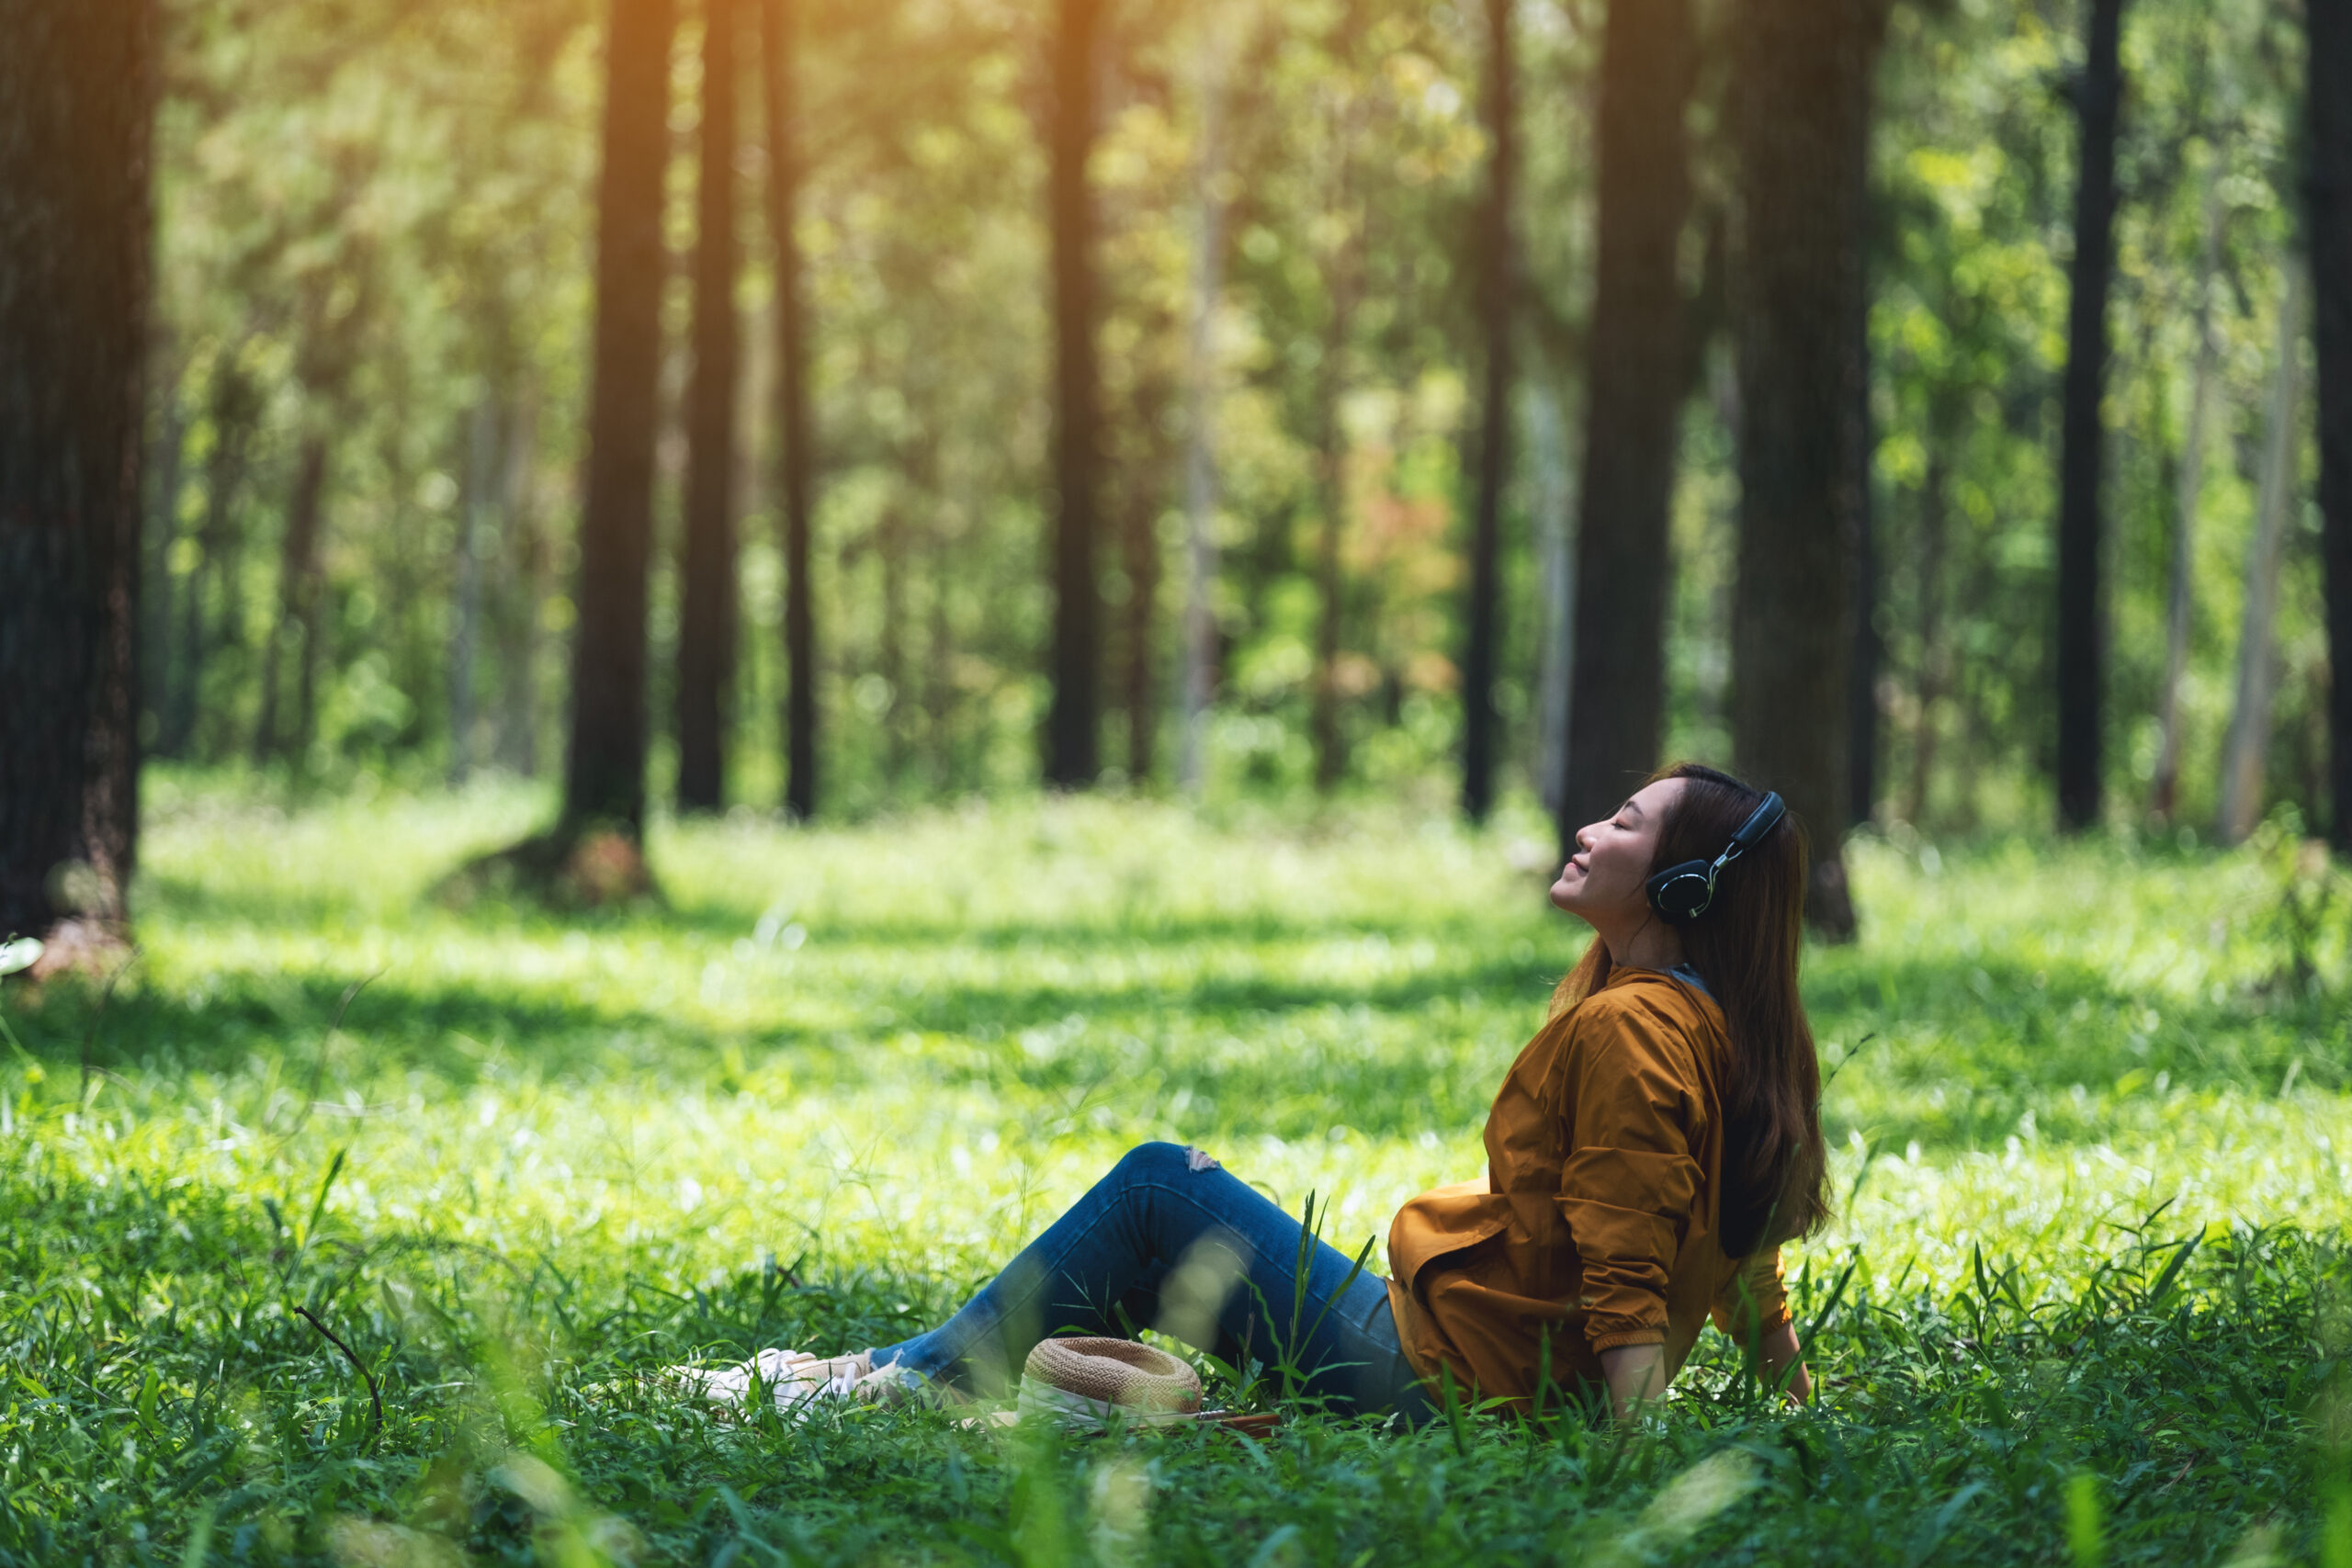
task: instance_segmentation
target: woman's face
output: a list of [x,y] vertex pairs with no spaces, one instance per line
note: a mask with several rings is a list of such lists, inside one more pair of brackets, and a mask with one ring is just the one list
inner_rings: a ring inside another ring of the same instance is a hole
[[1554,905],[1605,930],[1646,914],[1645,881],[1651,870],[1663,817],[1687,784],[1680,778],[1667,778],[1651,783],[1625,802],[1609,819],[1588,826],[1576,834],[1577,848],[1550,891]]

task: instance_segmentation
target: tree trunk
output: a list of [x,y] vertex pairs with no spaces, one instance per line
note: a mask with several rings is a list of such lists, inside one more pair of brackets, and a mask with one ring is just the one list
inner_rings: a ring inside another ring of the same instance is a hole
[[543,609],[548,592],[549,555],[532,504],[536,418],[534,403],[526,395],[511,398],[504,420],[506,434],[501,505],[501,612],[498,633],[502,691],[497,753],[502,766],[525,778],[536,777],[538,771],[538,672],[541,662]]
[[2307,238],[2313,286],[2320,507],[2323,518],[2324,577],[2330,666],[2328,705],[2331,795],[2330,838],[2338,854],[2352,856],[2352,96],[2343,85],[2352,80],[2352,10],[2337,0],[2311,0],[2304,7],[2308,34],[2306,110]]
[[1691,0],[1611,0],[1602,52],[1597,130],[1598,241],[1595,289],[1587,342],[1584,461],[1575,552],[1573,634],[1564,764],[1556,810],[1564,855],[1572,852],[1577,830],[1611,814],[1660,759],[1668,518],[1685,382],[1686,321],[1677,255],[1692,199],[1685,119],[1697,66]]
[[315,428],[304,436],[288,502],[281,551],[278,613],[271,634],[264,645],[260,709],[251,751],[255,766],[264,765],[282,753],[279,703],[281,669],[290,646],[298,657],[307,658],[308,650],[298,641],[310,623],[309,604],[316,591],[317,540],[329,454],[325,432]]
[[1493,807],[1493,770],[1498,719],[1493,701],[1501,612],[1500,547],[1502,495],[1509,473],[1511,384],[1512,283],[1511,219],[1517,154],[1513,102],[1515,59],[1510,26],[1510,0],[1486,0],[1488,42],[1484,102],[1489,149],[1486,197],[1479,211],[1472,251],[1485,361],[1463,669],[1464,743],[1462,807],[1470,821],[1482,822]]
[[1099,505],[1098,373],[1092,245],[1093,212],[1087,171],[1095,136],[1094,67],[1101,0],[1059,0],[1053,53],[1049,199],[1056,355],[1052,581],[1055,606],[1049,673],[1053,688],[1046,723],[1045,780],[1057,788],[1084,788],[1096,777],[1101,608],[1094,560]]
[[808,397],[808,344],[797,223],[802,171],[797,136],[796,12],[794,0],[766,0],[763,40],[768,141],[767,201],[775,281],[777,434],[777,486],[784,528],[786,693],[785,717],[786,811],[798,821],[813,818],[818,806],[816,633],[810,578],[814,461]]
[[[1847,481],[1853,502],[1853,639],[1848,680],[1848,809],[1842,829],[1863,826],[1872,818],[1879,792],[1880,715],[1876,691],[1884,656],[1877,615],[1883,570],[1877,536],[1873,480],[1874,437],[1871,402],[1867,271],[1849,297],[1849,355],[1859,367],[1849,386],[1849,440],[1847,454],[1852,470]],[[1869,207],[1868,134],[1855,138],[1851,147],[1858,203],[1866,214]],[[1867,267],[1867,250],[1860,263]]]
[[2299,402],[2306,273],[2290,263],[2278,307],[2277,358],[2273,372],[2255,534],[2249,546],[2234,705],[2222,767],[2219,835],[2226,845],[2243,841],[2258,820],[2263,806],[2264,766],[2269,745],[2275,679],[2274,625],[2287,517],[2297,493],[2301,430]]
[[1137,438],[1144,451],[1129,480],[1123,520],[1123,564],[1130,586],[1124,637],[1125,706],[1128,721],[1127,772],[1131,787],[1145,786],[1154,773],[1159,705],[1158,677],[1154,651],[1161,569],[1158,525],[1166,487],[1168,455],[1162,431],[1170,391],[1156,374],[1147,372],[1134,412]]
[[1574,486],[1567,470],[1564,411],[1552,375],[1531,378],[1526,403],[1531,475],[1531,513],[1534,522],[1542,612],[1535,711],[1537,725],[1535,779],[1542,807],[1557,818],[1565,767],[1574,628],[1575,560],[1570,513]]
[[571,735],[566,768],[562,837],[605,829],[640,842],[645,807],[647,602],[661,345],[660,299],[665,262],[661,223],[673,17],[671,0],[613,0],[606,58],[607,85],[598,215],[596,287],[585,503],[579,534],[578,615],[571,659]]
[[1215,439],[1218,381],[1214,329],[1223,288],[1225,204],[1216,190],[1224,156],[1223,139],[1227,57],[1221,28],[1203,41],[1194,185],[1197,213],[1192,266],[1188,357],[1185,517],[1187,576],[1182,666],[1182,719],[1178,772],[1180,788],[1197,797],[1204,784],[1205,727],[1216,684],[1218,628],[1214,598],[1218,567],[1215,525],[1220,497]]
[[2122,0],[2090,0],[2086,66],[2076,88],[2080,130],[2074,257],[2071,265],[2067,363],[2063,395],[2056,612],[2057,786],[2060,826],[2075,832],[2096,825],[2101,811],[2104,672],[2104,603],[2099,582],[2103,533],[2101,491],[2105,435],[2102,409],[2108,358],[2107,305],[2112,272],[2112,228],[2116,209],[2115,153],[2122,85],[2119,53]]
[[[1348,520],[1345,433],[1340,412],[1347,388],[1351,341],[1363,283],[1366,215],[1356,209],[1352,155],[1357,137],[1355,57],[1361,28],[1361,6],[1351,2],[1337,19],[1327,45],[1343,97],[1332,109],[1329,131],[1330,194],[1326,211],[1342,229],[1324,260],[1323,279],[1328,312],[1317,374],[1316,403],[1317,503],[1323,515],[1315,569],[1319,608],[1308,717],[1317,791],[1334,791],[1346,772],[1347,753],[1340,722],[1337,669],[1344,619],[1343,546]],[[1261,540],[1269,547],[1281,545],[1289,534],[1286,518],[1277,533],[1270,527]],[[1265,563],[1269,579],[1278,565],[1270,547]]]
[[2177,475],[2176,513],[2167,611],[2166,658],[2158,697],[2159,747],[2152,787],[2151,811],[2160,820],[2170,823],[2176,811],[2181,751],[2180,688],[2185,676],[2193,621],[2196,519],[2202,491],[2202,473],[2212,389],[2217,369],[2218,340],[2211,328],[2211,295],[2227,215],[2222,195],[2223,168],[2217,151],[2206,197],[2204,235],[2195,286],[2195,327],[2199,344],[2193,366],[2188,423]]
[[889,693],[888,704],[878,718],[883,733],[884,775],[894,795],[903,783],[907,760],[906,597],[908,536],[903,500],[893,499],[876,524],[876,551],[881,579],[881,615],[878,629],[877,669]]
[[143,0],[85,0],[85,4],[17,7],[0,62],[0,932],[38,935],[50,944],[38,972],[96,962],[125,940],[136,840],[141,415],[151,257],[151,165],[156,33],[153,7]]
[[683,811],[715,811],[721,807],[736,637],[735,420],[739,369],[739,326],[734,294],[739,256],[735,207],[737,0],[706,0],[692,338],[693,371],[687,399],[688,460],[677,666],[678,807]]
[[460,501],[455,544],[455,626],[449,660],[449,786],[456,789],[466,784],[473,765],[482,608],[481,547],[487,530],[485,518],[500,483],[496,405],[486,396],[477,403],[468,418],[466,479]]
[[1814,860],[1806,918],[1827,938],[1850,939],[1856,924],[1839,846],[1850,812],[1849,668],[1854,642],[1853,555],[1860,530],[1858,383],[1864,370],[1853,325],[1861,308],[1862,206],[1855,142],[1868,136],[1871,67],[1883,12],[1878,0],[1755,0],[1742,14],[1736,110],[1742,171],[1738,270],[1740,544],[1733,621],[1734,751],[1741,771],[1760,786],[1778,789],[1812,836]]
[[179,504],[183,488],[187,439],[187,422],[176,367],[166,367],[159,354],[149,362],[160,369],[153,381],[164,393],[153,453],[144,468],[148,482],[145,558],[141,568],[142,596],[139,661],[142,671],[141,724],[145,734],[160,737],[164,716],[163,672],[168,669],[173,602],[171,562],[179,536]]
[[1912,739],[1912,770],[1900,817],[1915,829],[1925,823],[1938,742],[1937,708],[1946,694],[1950,667],[1943,637],[1943,580],[1948,538],[1951,434],[1939,419],[1928,433],[1930,445],[1919,498],[1920,510],[1914,621],[1920,659],[1913,684],[1916,706]]
[[234,512],[246,474],[252,432],[261,412],[257,389],[236,361],[239,349],[233,345],[222,349],[213,364],[209,415],[212,444],[206,461],[204,517],[197,536],[198,556],[181,586],[179,649],[165,673],[164,714],[157,751],[164,756],[183,760],[193,753],[202,708],[202,684],[214,634],[207,620],[210,584],[231,572]]
[[1346,253],[1355,244],[1349,239],[1334,269],[1330,315],[1318,372],[1317,472],[1322,523],[1317,547],[1316,576],[1319,606],[1310,714],[1316,789],[1326,794],[1336,788],[1346,770],[1346,751],[1340,721],[1337,669],[1344,609],[1342,551],[1347,519],[1346,448],[1339,410],[1345,389],[1344,365],[1355,303],[1352,263]]
[[950,585],[955,581],[953,543],[935,484],[923,487],[930,501],[930,525],[926,531],[932,581],[925,654],[925,738],[931,757],[933,788],[943,795],[953,789],[958,778],[953,746],[954,690]]

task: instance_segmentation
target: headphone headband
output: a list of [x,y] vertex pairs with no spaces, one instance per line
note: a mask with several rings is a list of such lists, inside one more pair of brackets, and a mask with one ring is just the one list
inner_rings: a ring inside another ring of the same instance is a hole
[[1745,852],[1755,847],[1780,824],[1786,813],[1785,802],[1776,792],[1770,792],[1732,835],[1724,850],[1712,861],[1692,860],[1670,866],[1652,875],[1645,885],[1653,911],[1669,923],[1679,924],[1695,919],[1711,908],[1718,874]]

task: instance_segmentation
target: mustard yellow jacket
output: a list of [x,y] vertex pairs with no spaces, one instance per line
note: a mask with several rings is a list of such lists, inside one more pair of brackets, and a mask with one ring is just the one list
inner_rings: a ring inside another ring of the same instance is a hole
[[1734,1261],[1719,1245],[1724,1122],[1719,1087],[1729,1050],[1722,1012],[1701,991],[1660,972],[1619,966],[1602,987],[1545,1025],[1521,1053],[1497,1095],[1485,1127],[1486,1177],[1419,1195],[1396,1215],[1389,1236],[1391,1303],[1408,1359],[1432,1382],[1447,1368],[1457,1386],[1483,1397],[1530,1398],[1546,1361],[1555,1386],[1601,1380],[1598,1352],[1622,1345],[1663,1344],[1668,1377],[1679,1369],[1710,1314],[1728,1332],[1747,1333],[1741,1281],[1765,1331],[1788,1321],[1776,1247]]

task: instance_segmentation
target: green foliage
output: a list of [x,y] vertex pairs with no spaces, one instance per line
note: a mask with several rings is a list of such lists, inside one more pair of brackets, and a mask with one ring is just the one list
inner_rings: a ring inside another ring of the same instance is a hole
[[[162,301],[148,641],[165,752],[218,763],[254,748],[264,665],[300,641],[274,623],[304,435],[326,432],[328,474],[317,715],[277,764],[300,779],[440,773],[454,754],[541,772],[557,747],[588,326],[601,9],[583,1],[185,0],[173,12],[159,153]],[[1462,497],[1474,362],[1463,247],[1486,153],[1476,113],[1484,41],[1476,7],[1207,0],[1107,13],[1097,186],[1106,457],[1106,757],[1136,724],[1170,739],[1186,577],[1181,520],[1196,240],[1204,202],[1224,213],[1224,285],[1209,306],[1221,677],[1206,756],[1216,785],[1276,795],[1309,777],[1306,720],[1323,604],[1314,570],[1325,527],[1342,530],[1336,687],[1352,780],[1385,793],[1449,768],[1456,739]],[[853,814],[1031,781],[1048,601],[1037,571],[1051,409],[1037,59],[1052,7],[967,0],[890,7],[812,0],[803,14],[808,265],[820,471],[815,564],[829,810]],[[1877,88],[1869,254],[1884,728],[1879,816],[1939,829],[2014,829],[2045,815],[2055,382],[2063,361],[2077,19],[2064,8],[1952,0],[1893,7]],[[2149,805],[2208,210],[2222,218],[2211,312],[2214,360],[2180,716],[2179,820],[2209,821],[2230,705],[2279,279],[2291,264],[2298,36],[2289,12],[2200,0],[2145,0],[2127,11],[2109,478],[2112,764],[2120,820]],[[1498,703],[1513,763],[1530,771],[1566,700],[1547,676],[1581,446],[1581,345],[1593,256],[1590,132],[1601,17],[1592,0],[1521,5],[1522,391],[1503,555],[1508,609]],[[778,794],[781,594],[772,450],[773,322],[756,115],[739,156],[746,231],[742,614],[730,798],[765,804]],[[1736,509],[1728,359],[1718,333],[1689,405],[1676,503],[1668,752],[1723,750]],[[2312,509],[2290,514],[2266,797],[2313,810],[2323,795],[2324,657]],[[1700,199],[1685,247],[1691,288],[1731,203],[1726,11],[1710,22],[1695,123]],[[692,247],[697,10],[685,5],[676,50],[669,243]],[[677,611],[666,537],[653,580],[651,714],[663,735]],[[1215,168],[1201,163],[1209,42],[1227,59]],[[666,305],[673,381],[685,376],[684,259]],[[678,506],[680,452],[668,445],[657,489],[664,530]],[[481,626],[459,627],[466,550],[481,568]],[[456,735],[456,680],[470,683],[470,731]]]
[[890,1342],[942,1313],[1136,1140],[1198,1142],[1295,1209],[1314,1191],[1329,1237],[1352,1253],[1409,1193],[1475,1168],[1483,1104],[1577,943],[1512,858],[1523,820],[1480,836],[1397,812],[1208,817],[1106,800],[1014,803],[811,833],[744,820],[655,831],[668,908],[559,921],[525,908],[447,909],[423,895],[463,854],[510,839],[545,803],[511,788],[284,812],[166,774],[152,789],[141,959],[112,991],[6,992],[0,1117],[0,1562],[2021,1562],[2345,1561],[2352,1547],[2352,1177],[2345,1134],[2352,1053],[2337,970],[2301,991],[2278,987],[2270,849],[2224,855],[2130,843],[1858,846],[1865,940],[1808,957],[1808,991],[1828,1062],[1840,1218],[1790,1263],[1821,1400],[1803,1414],[1770,1408],[1740,1348],[1709,1332],[1657,1428],[1626,1436],[1555,1410],[1532,1429],[1474,1411],[1415,1435],[1305,1416],[1261,1447],[1207,1432],[1073,1445],[979,1434],[921,1409],[728,1421],[671,1403],[639,1375],[677,1359]]

